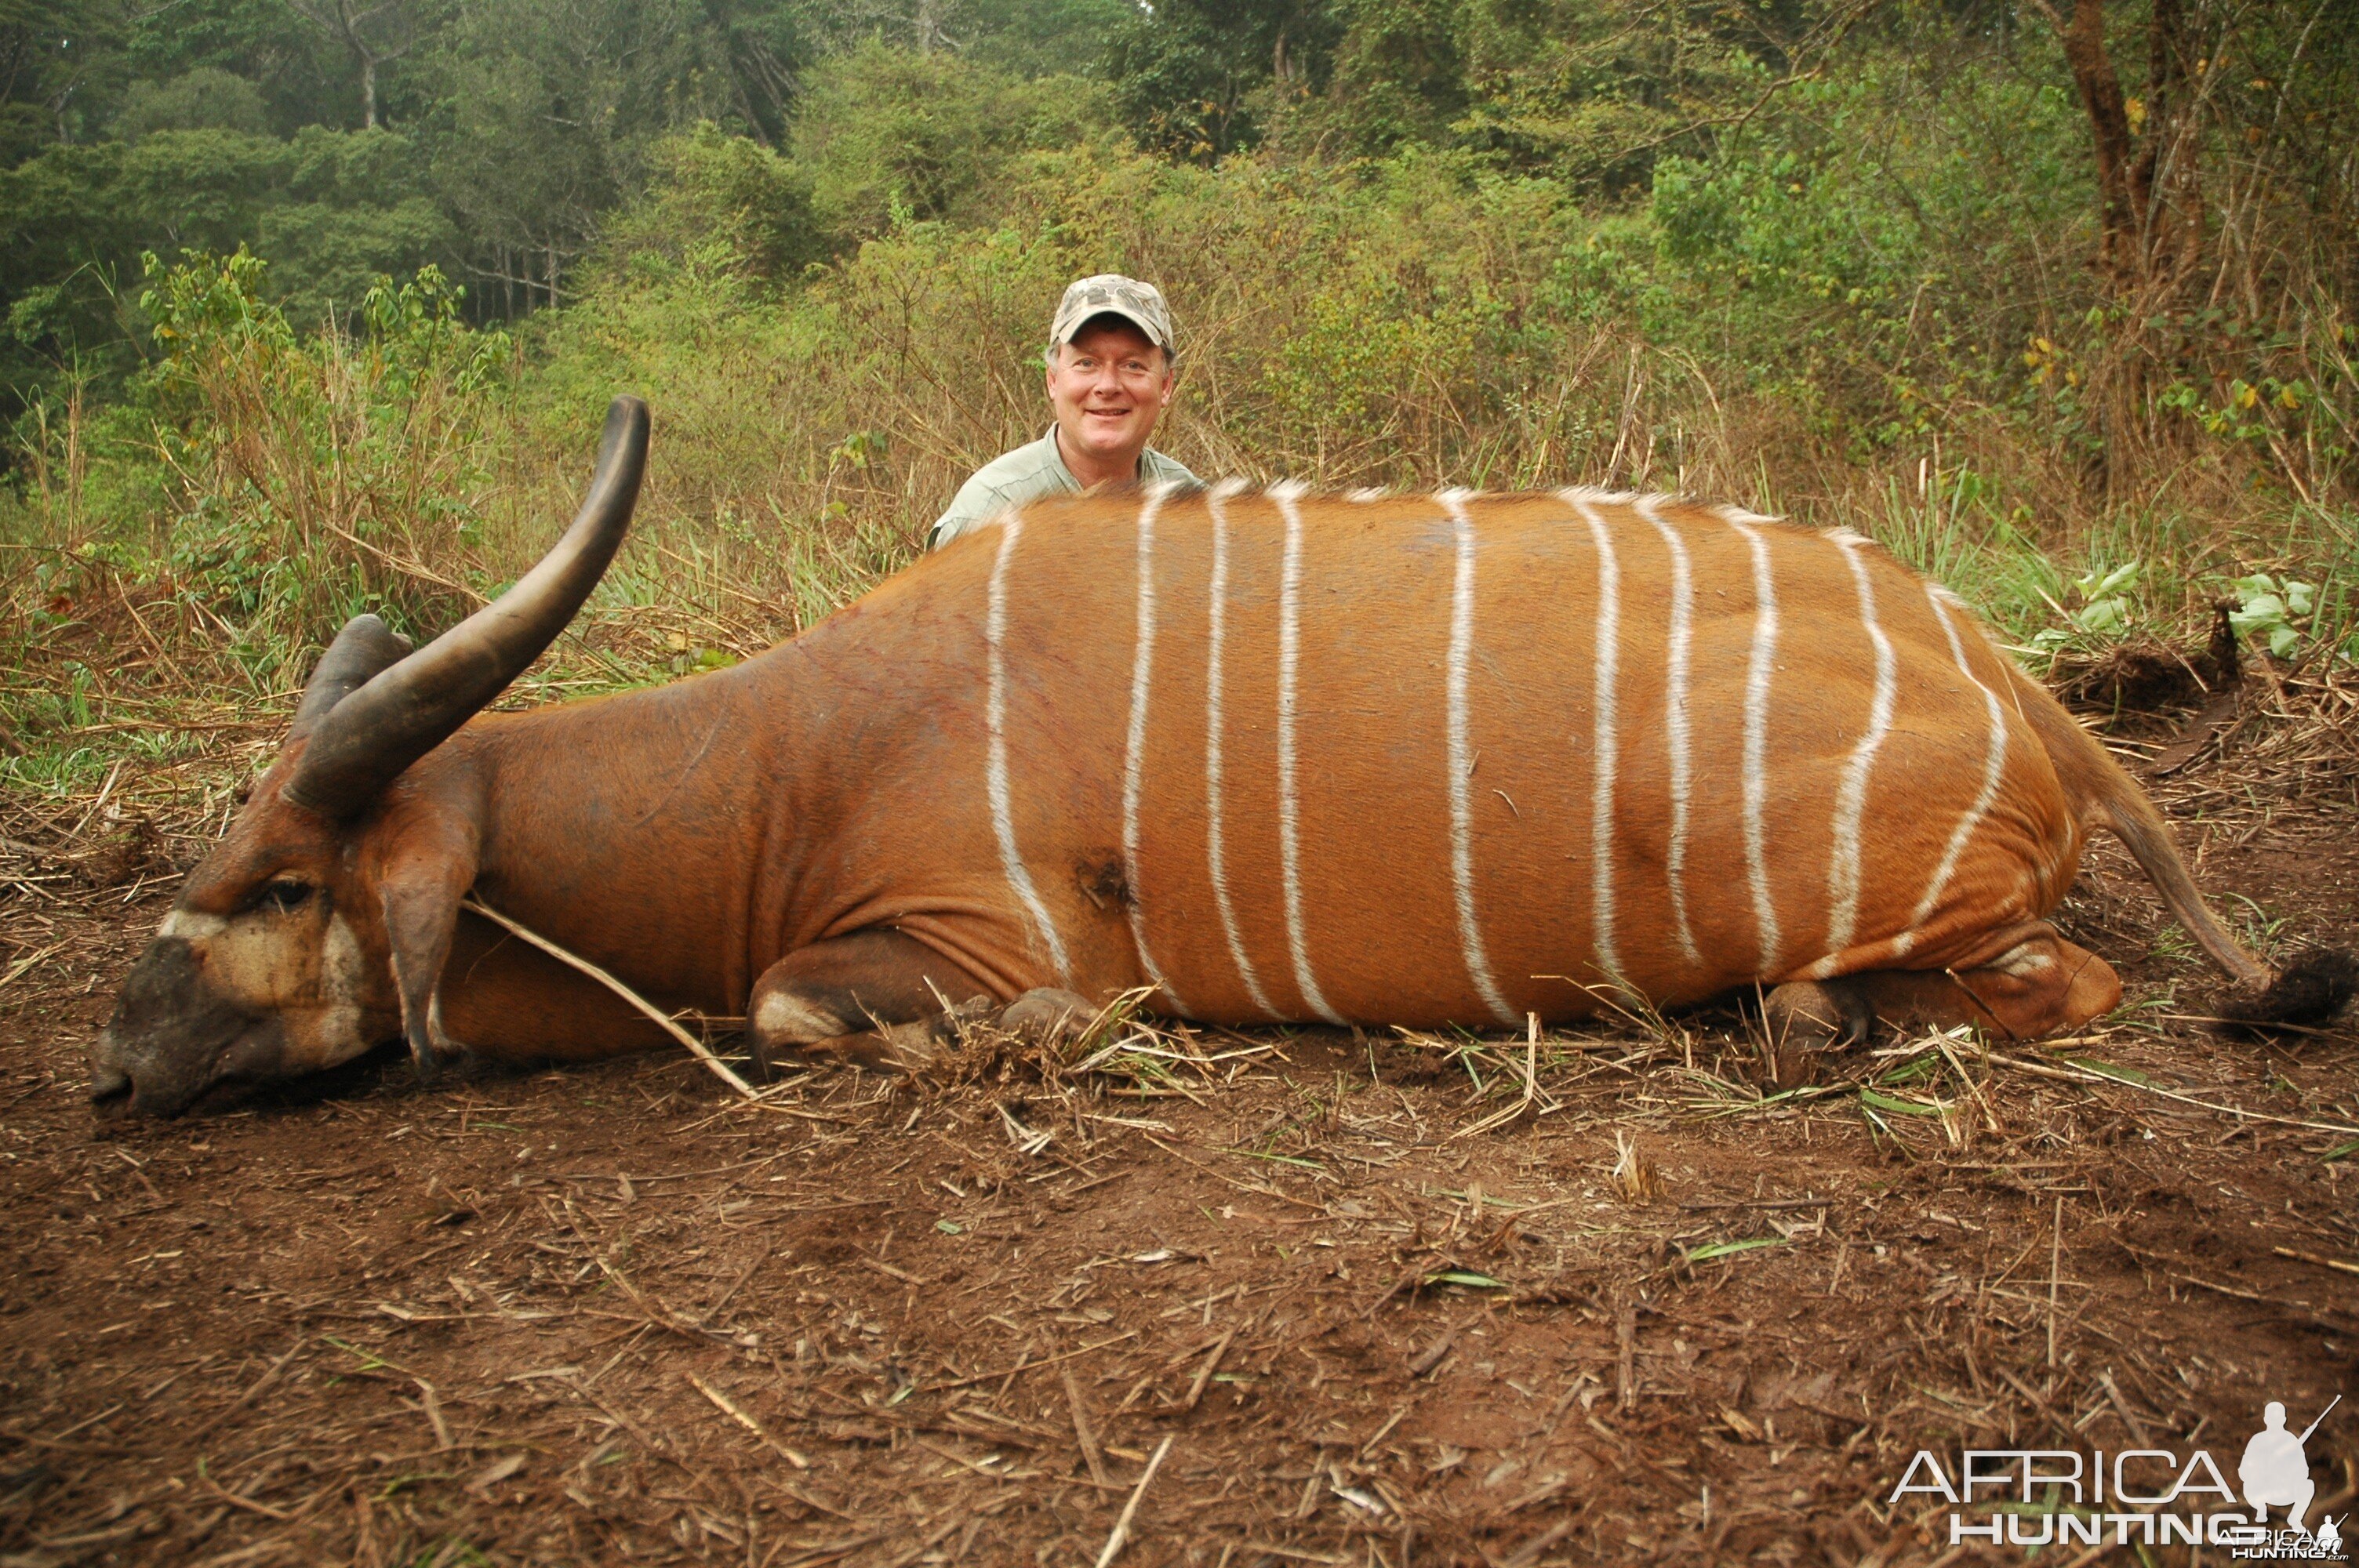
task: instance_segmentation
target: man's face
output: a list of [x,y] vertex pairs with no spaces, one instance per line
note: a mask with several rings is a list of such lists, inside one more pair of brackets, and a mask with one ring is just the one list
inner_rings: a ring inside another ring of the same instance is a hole
[[1077,452],[1101,462],[1134,462],[1146,446],[1159,414],[1171,399],[1176,381],[1166,354],[1143,333],[1125,322],[1102,320],[1092,322],[1052,353],[1047,371],[1047,387],[1068,454]]

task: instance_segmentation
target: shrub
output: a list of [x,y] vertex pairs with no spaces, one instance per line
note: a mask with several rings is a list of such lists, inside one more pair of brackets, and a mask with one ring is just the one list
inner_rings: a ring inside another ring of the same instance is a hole
[[243,250],[224,258],[192,254],[177,265],[147,257],[147,288],[140,297],[158,351],[139,388],[168,481],[166,552],[179,584],[251,646],[295,648],[325,636],[348,615],[373,608],[399,626],[437,626],[484,599],[476,553],[489,479],[485,446],[510,349],[504,334],[473,330],[458,318],[458,293],[429,267],[404,285],[383,279],[368,291],[350,329],[299,335],[265,295],[266,265]]

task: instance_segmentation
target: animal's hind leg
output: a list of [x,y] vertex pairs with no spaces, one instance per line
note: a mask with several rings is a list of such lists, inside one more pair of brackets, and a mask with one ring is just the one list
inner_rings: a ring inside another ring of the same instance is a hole
[[748,1037],[757,1067],[766,1074],[782,1055],[821,1054],[874,1070],[906,1071],[930,1062],[940,1043],[955,1034],[956,1022],[943,1011],[946,1001],[960,1014],[983,1015],[994,1004],[962,970],[931,948],[898,931],[875,928],[814,944],[778,959],[756,981],[748,1004]]
[[1794,981],[1777,987],[1767,1000],[1772,1040],[1787,1051],[1806,1054],[1863,1042],[1874,1022],[1902,1028],[1951,1028],[1968,1022],[2013,1039],[2028,1039],[2077,1027],[2119,1005],[2121,987],[2118,976],[2102,958],[2059,936],[2050,925],[2038,921],[1996,932],[1964,962],[1942,970],[1872,970],[1823,981]]

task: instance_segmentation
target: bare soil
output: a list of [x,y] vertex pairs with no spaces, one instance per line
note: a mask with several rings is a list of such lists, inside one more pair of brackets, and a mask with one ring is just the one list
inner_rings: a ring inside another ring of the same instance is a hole
[[[1124,1563],[1976,1563],[2002,1553],[1948,1542],[1940,1511],[1886,1503],[1916,1449],[2151,1447],[2237,1454],[2269,1398],[2308,1415],[2350,1395],[2310,1444],[2324,1513],[2350,1514],[2359,1469],[2359,1052],[2353,1024],[2271,1042],[2225,1038],[2199,1022],[2212,984],[2124,858],[2098,855],[2063,923],[2125,971],[2131,1002],[2102,1029],[2034,1048],[1960,1038],[1888,1042],[1783,1098],[1758,1087],[1760,1050],[1735,1011],[1525,1041],[1165,1032],[1090,1072],[987,1050],[932,1084],[815,1073],[753,1108],[671,1055],[418,1089],[397,1065],[371,1064],[306,1097],[161,1126],[97,1129],[83,1101],[83,1052],[170,891],[153,832],[66,813],[11,827],[0,925],[0,1564],[847,1563],[1094,1563],[1132,1503]],[[2158,788],[2214,895],[2258,936],[2359,946],[2359,756],[2351,693],[2324,687],[2229,724]],[[2145,725],[2150,752],[2189,720],[2181,711]]]

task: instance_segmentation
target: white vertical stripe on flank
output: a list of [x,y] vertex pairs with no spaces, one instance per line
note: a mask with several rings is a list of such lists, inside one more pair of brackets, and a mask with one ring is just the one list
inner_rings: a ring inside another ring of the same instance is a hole
[[1139,814],[1145,742],[1156,630],[1156,606],[1154,575],[1154,524],[1161,506],[1175,486],[1167,481],[1149,486],[1136,523],[1136,629],[1125,754],[1123,807],[1123,849],[1127,916],[1141,966],[1148,980],[1163,993],[1175,1011],[1185,1012],[1185,1006],[1153,959],[1147,936],[1138,863]]
[[1593,673],[1592,889],[1593,942],[1598,967],[1611,981],[1620,979],[1614,895],[1614,784],[1618,761],[1617,699],[1620,578],[1618,563],[1606,525],[1588,500],[1576,495],[1572,502],[1588,527],[1597,556],[1597,604]]
[[1925,892],[1910,918],[1910,930],[1896,942],[1895,953],[1905,953],[1915,943],[1916,930],[1930,916],[1949,882],[1971,837],[1994,803],[2001,784],[2008,741],[2006,709],[1993,692],[1971,669],[1965,647],[1943,599],[1944,589],[1928,583],[1928,598],[1948,640],[1954,659],[1960,670],[1982,695],[1989,724],[1983,778],[1977,796],[1958,822]]
[[1447,758],[1452,875],[1462,958],[1477,994],[1500,1022],[1512,1027],[1519,1020],[1500,991],[1491,969],[1477,915],[1473,882],[1472,803],[1468,681],[1473,643],[1475,567],[1475,542],[1473,521],[1465,504],[1470,492],[1451,489],[1438,497],[1455,524],[1455,571],[1447,671]]
[[1840,530],[1827,535],[1843,555],[1854,576],[1861,621],[1874,647],[1875,681],[1866,727],[1847,759],[1837,795],[1828,879],[1831,913],[1825,947],[1830,959],[1850,946],[1855,929],[1861,873],[1860,838],[1866,784],[1876,754],[1889,732],[1897,691],[1897,662],[1891,643],[1878,619],[1873,587],[1861,550],[1871,542],[1854,532]]
[[1066,982],[1071,969],[1061,939],[1017,849],[1012,818],[1005,724],[1006,701],[1004,643],[1006,622],[1006,573],[1022,529],[1022,514],[1018,512],[1006,514],[988,588],[986,628],[987,663],[987,788],[994,827],[1006,880],[1045,939],[1059,984]]
[[1758,953],[1756,971],[1764,978],[1775,973],[1782,939],[1767,879],[1764,831],[1766,729],[1777,633],[1777,609],[1767,541],[1753,523],[1726,514],[1729,524],[1745,536],[1750,548],[1756,607],[1747,672],[1742,760],[1743,824],[1748,875],[1756,924]]
[[1214,486],[1206,499],[1212,526],[1212,557],[1210,583],[1207,668],[1206,795],[1209,871],[1217,912],[1226,944],[1250,1000],[1272,1020],[1282,1016],[1268,999],[1245,950],[1225,873],[1223,773],[1223,676],[1228,566],[1228,527],[1223,503],[1244,487],[1233,480]]
[[1665,730],[1669,761],[1669,816],[1666,870],[1674,926],[1683,955],[1694,965],[1703,963],[1687,915],[1684,882],[1684,861],[1690,790],[1690,735],[1688,706],[1692,635],[1692,575],[1689,553],[1677,530],[1662,520],[1657,510],[1660,497],[1647,496],[1636,503],[1637,512],[1653,525],[1668,548],[1671,565],[1670,604],[1667,655]]
[[1305,1005],[1327,1022],[1341,1026],[1347,1022],[1328,1004],[1319,988],[1308,960],[1302,909],[1295,733],[1299,669],[1302,524],[1298,502],[1303,488],[1292,482],[1271,486],[1269,494],[1278,506],[1285,523],[1280,596],[1277,749],[1278,816],[1283,900],[1294,977]]

